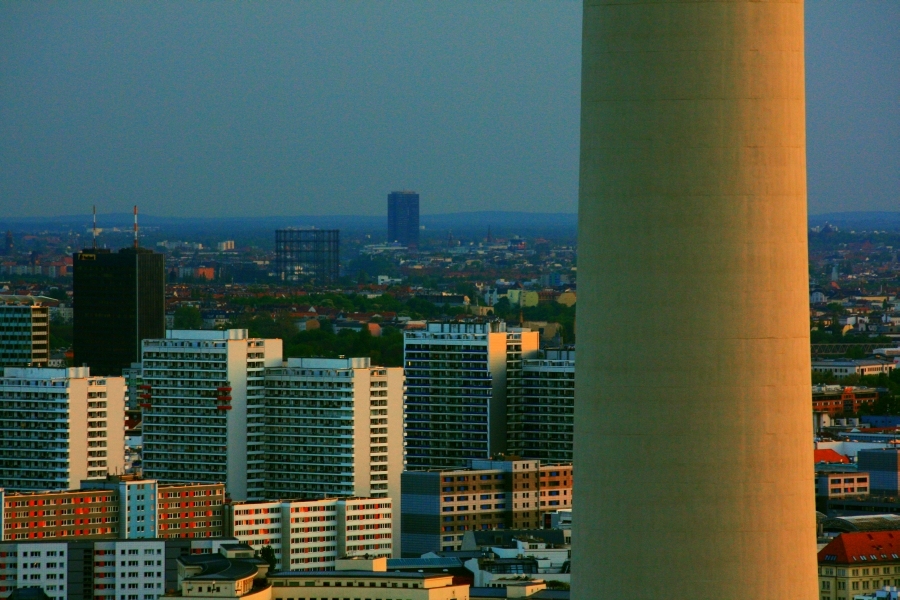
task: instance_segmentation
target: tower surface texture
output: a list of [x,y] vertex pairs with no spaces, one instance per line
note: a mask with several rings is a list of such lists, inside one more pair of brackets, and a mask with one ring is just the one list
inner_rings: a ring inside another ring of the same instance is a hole
[[573,576],[573,599],[810,600],[819,597],[817,588],[808,316],[803,1],[585,0],[584,14],[578,284]]

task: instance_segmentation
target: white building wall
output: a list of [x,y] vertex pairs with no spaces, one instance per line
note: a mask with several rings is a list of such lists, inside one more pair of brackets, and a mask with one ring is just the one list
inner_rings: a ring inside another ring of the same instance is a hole
[[0,581],[0,598],[7,598],[16,588],[40,587],[54,600],[65,600],[67,592],[67,545],[63,543],[29,543],[25,542],[13,543],[0,543],[0,575],[6,578]]
[[154,600],[165,592],[165,543],[161,541],[117,541],[95,541],[94,548],[94,583],[95,591],[94,600]]
[[83,479],[103,479],[109,473],[124,469],[124,379],[120,377],[92,377],[87,367],[75,368],[6,368],[0,382],[0,485],[10,490],[31,491],[76,488]]

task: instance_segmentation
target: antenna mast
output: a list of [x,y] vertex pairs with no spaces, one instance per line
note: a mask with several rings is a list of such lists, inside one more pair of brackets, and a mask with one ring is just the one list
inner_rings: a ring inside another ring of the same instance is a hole
[[97,236],[96,213],[96,205],[93,205],[93,249],[96,250],[97,244],[96,245],[97,240]]
[[136,204],[134,207],[134,248],[137,249],[138,247],[138,208]]

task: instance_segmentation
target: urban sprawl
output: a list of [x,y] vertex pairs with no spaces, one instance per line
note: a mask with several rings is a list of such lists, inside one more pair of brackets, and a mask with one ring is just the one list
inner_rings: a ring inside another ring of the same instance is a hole
[[[9,231],[0,247],[0,497],[0,597],[153,600],[164,595],[255,600],[569,598],[571,535],[590,514],[572,520],[577,274],[574,236],[511,235],[501,222],[459,232],[426,230],[420,225],[418,193],[389,193],[387,232],[287,227],[270,232],[267,240],[197,233],[196,239],[172,239],[163,227],[123,230]],[[812,397],[804,398],[813,421],[820,599],[895,598],[900,581],[900,346],[900,233],[845,230],[826,224],[809,229],[809,309]]]

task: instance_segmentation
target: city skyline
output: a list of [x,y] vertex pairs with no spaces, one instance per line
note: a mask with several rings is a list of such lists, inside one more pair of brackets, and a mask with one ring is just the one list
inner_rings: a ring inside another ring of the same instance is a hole
[[[195,6],[138,5],[127,9],[89,5],[6,5],[0,9],[0,77],[0,158],[0,206],[8,216],[81,213],[94,203],[102,214],[137,202],[145,213],[163,216],[325,214],[381,215],[384,195],[392,189],[415,188],[422,194],[421,214],[477,210],[576,211],[581,4],[469,5],[449,7],[435,4],[359,5],[352,10],[321,2],[301,5],[237,5],[221,11]],[[806,13],[810,214],[856,209],[889,210],[896,206],[898,150],[897,80],[898,38],[891,33],[900,19],[900,7],[890,2],[809,4]]]

